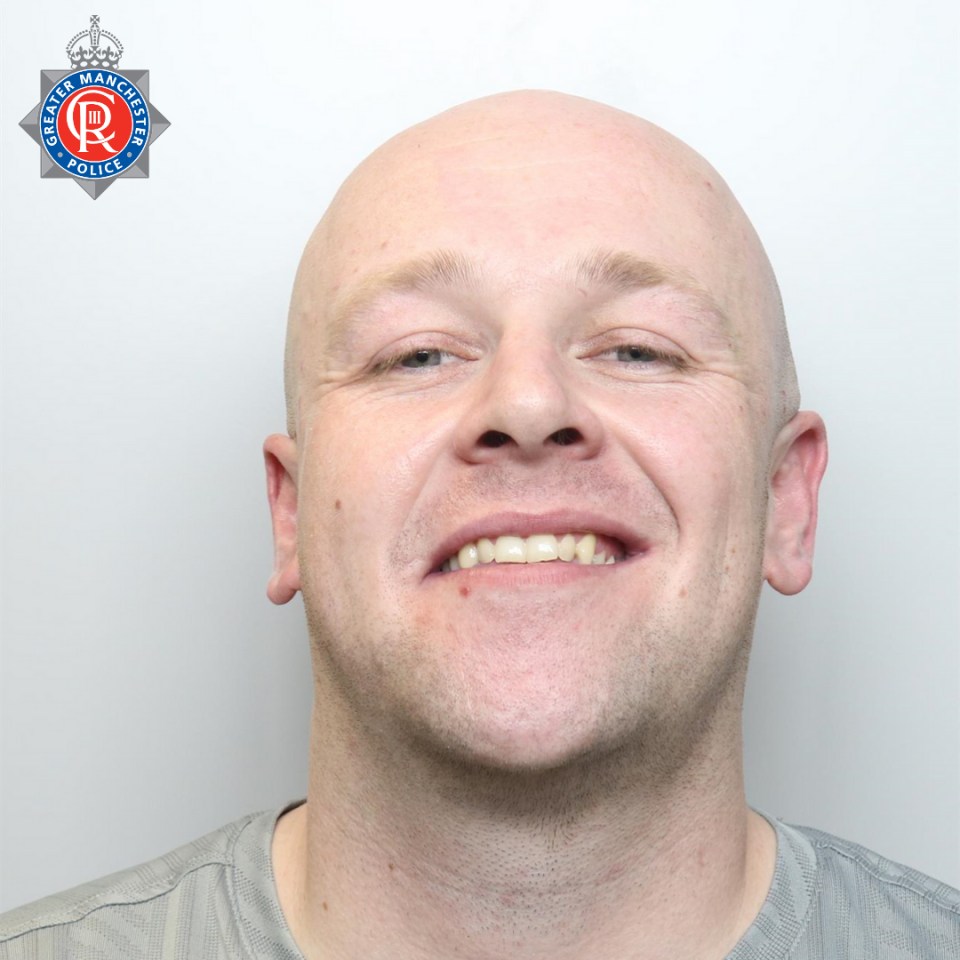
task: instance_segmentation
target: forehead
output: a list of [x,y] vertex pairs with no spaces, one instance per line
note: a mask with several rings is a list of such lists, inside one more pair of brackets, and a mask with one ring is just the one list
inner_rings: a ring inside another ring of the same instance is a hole
[[[549,101],[543,117],[527,112],[490,113],[471,108],[463,118],[457,111],[404,132],[371,155],[345,182],[307,247],[298,280],[291,320],[332,332],[332,326],[380,289],[422,286],[425,276],[470,283],[479,265],[485,279],[527,287],[578,273],[597,251],[611,252],[632,282],[640,265],[648,265],[685,291],[695,291],[726,323],[738,340],[756,333],[764,339],[765,318],[776,315],[776,288],[759,241],[723,180],[700,156],[658,128],[610,109],[581,114]],[[455,254],[446,264],[437,260],[437,250]]]
[[658,133],[640,139],[621,130],[585,127],[563,132],[496,130],[483,137],[475,129],[444,138],[411,130],[368,159],[343,187],[322,225],[310,267],[321,287],[324,303],[340,302],[354,288],[362,288],[433,250],[455,250],[472,262],[483,262],[520,276],[552,273],[595,250],[618,251],[673,274],[709,293],[726,313],[735,313],[751,298],[750,229],[722,181],[703,160]]
[[594,246],[620,248],[619,235],[652,247],[658,239],[658,227],[671,220],[673,234],[715,233],[724,217],[721,204],[712,199],[706,179],[658,154],[641,153],[618,138],[538,136],[523,136],[502,133],[485,139],[442,143],[397,144],[360,167],[336,200],[330,219],[331,234],[352,240],[365,259],[376,261],[379,248],[390,258],[400,249],[475,247],[506,242],[529,256],[536,250],[572,241],[579,249]]

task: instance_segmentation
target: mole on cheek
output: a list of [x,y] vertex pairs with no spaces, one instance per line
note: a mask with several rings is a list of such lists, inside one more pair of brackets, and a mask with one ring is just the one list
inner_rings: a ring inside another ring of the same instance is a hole
[[340,499],[336,499],[334,504],[334,508],[337,510],[341,510],[341,503]]

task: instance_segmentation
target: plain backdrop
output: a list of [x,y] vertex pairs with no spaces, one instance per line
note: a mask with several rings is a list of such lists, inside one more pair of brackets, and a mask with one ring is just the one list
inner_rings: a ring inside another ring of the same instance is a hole
[[[153,857],[254,809],[277,806],[304,793],[310,688],[307,639],[299,602],[274,609],[264,595],[272,557],[259,444],[283,425],[281,364],[286,304],[300,247],[341,179],[361,157],[392,133],[459,101],[518,86],[554,88],[608,102],[664,125],[706,155],[728,180],[757,226],[781,280],[806,404],[825,415],[832,442],[814,582],[796,599],[764,593],[745,719],[749,799],[766,812],[847,836],[956,885],[960,884],[960,629],[958,605],[958,13],[954,0],[907,7],[883,0],[643,0],[333,3],[171,2],[85,6],[49,0],[42,4],[6,3],[2,11],[2,160],[3,594],[0,909]],[[150,149],[150,179],[118,182],[94,202],[72,181],[39,179],[39,147],[16,125],[39,99],[39,70],[66,68],[64,46],[94,11],[126,47],[120,69],[150,69],[150,98],[173,125]]]

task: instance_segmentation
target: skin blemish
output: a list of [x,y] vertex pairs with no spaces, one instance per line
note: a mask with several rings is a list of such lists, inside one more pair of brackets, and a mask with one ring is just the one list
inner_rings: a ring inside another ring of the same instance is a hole
[[395,864],[389,861],[388,865],[388,869],[392,872],[395,868]]
[[325,911],[329,910],[328,909],[328,905],[326,901],[322,901],[322,909]]
[[687,588],[685,587],[681,587],[679,591],[679,595],[681,598],[685,598],[688,594]]
[[336,499],[334,505],[334,506],[336,510],[340,510],[342,505],[340,499]]
[[459,592],[462,597],[465,597],[469,596],[470,591],[467,586],[462,586],[459,588]]
[[622,864],[615,864],[609,868],[603,876],[601,882],[611,882],[620,878],[625,872],[625,866]]

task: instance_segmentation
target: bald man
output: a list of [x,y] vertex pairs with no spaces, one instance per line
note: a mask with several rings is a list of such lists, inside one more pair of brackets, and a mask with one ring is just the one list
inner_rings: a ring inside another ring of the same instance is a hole
[[749,808],[743,792],[741,725],[744,680],[761,584],[795,594],[810,580],[819,482],[826,463],[825,429],[817,414],[802,411],[776,282],[758,238],[724,182],[704,160],[662,130],[625,113],[564,95],[526,92],[465,104],[397,136],[363,162],[344,184],[305,248],[292,299],[286,362],[288,430],[264,443],[276,560],[267,593],[278,604],[302,592],[310,630],[315,688],[308,800],[248,817],[150,864],[22,909],[4,918],[0,957],[306,958],[310,960],[595,957],[605,960],[960,957],[960,893],[835,836],[778,822]]

